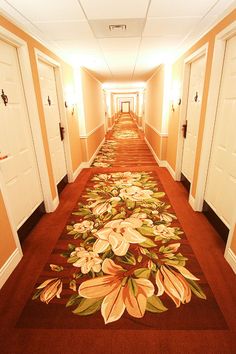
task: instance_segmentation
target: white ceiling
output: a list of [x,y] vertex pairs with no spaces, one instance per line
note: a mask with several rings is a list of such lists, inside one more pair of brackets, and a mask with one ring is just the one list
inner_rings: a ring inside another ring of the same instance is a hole
[[[37,0],[33,1],[25,0],[0,0],[1,11],[28,32],[48,46],[67,61],[76,67],[83,66],[92,71],[102,82],[111,82],[124,81],[128,82],[145,81],[159,64],[170,60],[193,43],[226,13],[235,7],[236,0]],[[116,28],[112,33],[109,29],[109,25],[120,25],[126,25],[126,32]]]

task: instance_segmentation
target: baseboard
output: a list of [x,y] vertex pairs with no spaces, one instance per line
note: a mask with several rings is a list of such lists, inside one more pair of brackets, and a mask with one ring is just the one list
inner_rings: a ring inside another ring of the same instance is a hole
[[189,194],[189,203],[193,210],[196,211],[195,203],[195,199],[191,194],[190,192]]
[[102,141],[99,145],[96,150],[92,156],[89,161],[85,162],[83,162],[80,166],[83,168],[89,168],[95,158],[99,151],[101,147],[104,144],[105,140],[105,136]]
[[0,270],[0,290],[2,287],[5,283],[20,261],[23,256],[21,251],[17,248],[8,259],[5,263]]
[[148,141],[146,137],[145,136],[145,141],[147,144],[151,152],[157,163],[160,167],[166,167],[166,161],[162,160],[159,159],[151,145]]
[[175,171],[174,171],[167,161],[164,162],[166,162],[166,166],[165,166],[172,177],[175,181],[177,180]]
[[228,247],[227,251],[226,251],[224,256],[227,261],[234,272],[236,275],[236,256],[233,251],[229,248]]
[[51,212],[55,211],[57,208],[59,204],[59,197],[57,194],[56,198],[53,199],[52,204],[52,208]]
[[69,183],[73,183],[76,179],[82,170],[83,168],[83,163],[81,163],[75,171],[69,176],[68,177],[68,181]]

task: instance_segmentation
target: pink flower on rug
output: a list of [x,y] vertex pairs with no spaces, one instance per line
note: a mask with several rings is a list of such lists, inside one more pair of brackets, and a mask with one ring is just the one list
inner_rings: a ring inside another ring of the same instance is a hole
[[105,259],[102,265],[102,270],[106,275],[89,280],[82,283],[79,288],[79,295],[85,298],[104,298],[101,307],[101,312],[106,324],[112,322],[117,321],[123,314],[126,309],[129,314],[134,317],[139,318],[143,317],[146,309],[147,298],[152,296],[154,293],[154,287],[150,280],[144,279],[139,279],[129,278],[125,276],[126,270],[120,266],[115,264],[111,259]]
[[62,281],[58,278],[53,278],[45,281],[40,285],[36,288],[39,289],[43,289],[41,293],[40,294],[40,300],[48,304],[54,297],[60,298],[60,296],[62,289]]
[[93,251],[96,253],[101,253],[105,251],[110,245],[115,255],[122,256],[126,254],[129,248],[130,244],[135,244],[144,242],[147,239],[139,233],[136,229],[142,226],[142,221],[138,219],[132,218],[125,219],[119,219],[111,221],[105,224],[105,226],[94,234],[98,238],[93,246]]
[[111,212],[112,208],[112,202],[116,202],[120,201],[120,198],[118,197],[113,197],[108,200],[104,202],[105,201],[97,201],[88,206],[90,207],[88,208],[92,208],[92,213],[97,216],[100,215],[104,214],[106,212]]
[[185,278],[193,280],[199,280],[183,266],[172,266],[177,269],[180,273],[175,271],[169,267],[162,265],[156,274],[156,283],[158,290],[157,296],[161,296],[165,292],[173,300],[177,307],[179,307],[181,303],[188,303],[191,299],[191,289],[188,283]]

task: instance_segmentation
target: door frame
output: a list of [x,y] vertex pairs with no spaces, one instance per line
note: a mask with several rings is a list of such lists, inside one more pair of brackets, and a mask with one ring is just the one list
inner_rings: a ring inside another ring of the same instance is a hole
[[[68,182],[71,183],[74,181],[72,163],[70,146],[68,130],[68,125],[66,112],[65,101],[66,101],[63,89],[62,71],[60,63],[50,57],[39,50],[35,48],[35,53],[38,72],[39,72],[39,60],[53,67],[54,70],[56,87],[58,99],[58,104],[60,119],[65,130],[65,133],[63,142],[65,158],[66,166],[66,170],[68,178]],[[57,190],[56,183],[54,180],[56,190]]]
[[[129,104],[129,111],[127,113],[130,113],[130,101],[121,101],[121,111],[123,113],[123,104],[125,103],[126,104],[128,103]],[[126,113],[126,112],[125,113]]]
[[[227,41],[236,34],[236,21],[234,21],[215,36],[214,51],[212,61],[211,75],[209,85],[208,97],[206,110],[204,130],[202,144],[202,150],[200,158],[198,179],[196,188],[195,203],[194,201],[195,210],[202,211],[204,199],[206,184],[211,152],[211,147],[213,139],[215,122],[216,120],[218,104],[218,100],[221,86],[221,80],[223,69],[225,52]],[[225,257],[235,272],[236,272],[236,256],[233,252],[230,247],[236,225],[236,209],[233,215],[235,215],[230,225],[230,230],[225,250]]]
[[[186,119],[188,104],[188,100],[189,86],[191,70],[191,64],[198,59],[203,56],[205,56],[207,62],[208,42],[190,55],[184,60],[183,77],[182,93],[181,95],[182,99],[182,103],[180,107],[180,114],[178,134],[177,154],[176,163],[175,180],[180,181],[181,179],[182,164],[183,156],[184,144],[184,140],[182,132],[182,126]],[[189,196],[189,202],[192,207],[191,189],[190,187]],[[204,91],[204,83],[203,85],[203,93]],[[205,82],[205,76],[204,79]]]

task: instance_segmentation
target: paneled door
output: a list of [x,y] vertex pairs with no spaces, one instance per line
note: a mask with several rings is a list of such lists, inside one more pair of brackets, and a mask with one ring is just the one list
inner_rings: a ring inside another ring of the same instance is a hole
[[45,116],[47,133],[52,164],[54,177],[56,184],[57,184],[65,177],[67,173],[65,156],[64,147],[63,141],[60,132],[61,122],[58,101],[56,82],[55,74],[53,66],[49,65],[49,64],[39,60],[38,65],[39,74],[40,78],[40,84]]
[[127,113],[130,112],[130,102],[128,101],[126,102],[122,102],[121,106],[122,104],[122,109],[121,109],[123,113]]
[[190,64],[190,72],[188,92],[187,106],[186,121],[186,135],[184,140],[183,155],[181,172],[187,179],[191,184],[194,170],[195,157],[197,141],[199,125],[201,106],[203,89],[205,73],[205,55],[203,55],[197,59]]
[[227,41],[223,69],[215,124],[211,152],[207,180],[204,200],[206,201],[223,222],[229,227],[233,217],[234,209],[236,206],[236,35]]
[[0,40],[0,136],[0,171],[7,195],[14,222],[17,229],[21,226],[42,202],[43,198],[37,163],[26,104],[25,98],[16,48]]

